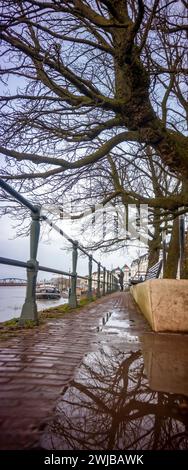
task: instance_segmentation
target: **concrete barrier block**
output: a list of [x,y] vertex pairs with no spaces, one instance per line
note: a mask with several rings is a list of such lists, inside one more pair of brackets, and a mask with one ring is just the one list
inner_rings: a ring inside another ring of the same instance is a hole
[[136,285],[131,287],[131,292],[135,301],[146,318],[154,331],[188,332],[188,280],[162,279],[154,279]]

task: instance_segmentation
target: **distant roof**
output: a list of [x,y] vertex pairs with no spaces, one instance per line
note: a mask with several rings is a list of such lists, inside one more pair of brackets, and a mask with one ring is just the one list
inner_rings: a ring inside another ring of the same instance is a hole
[[146,253],[137,258],[132,261],[131,265],[135,263],[140,261],[142,259],[146,257],[148,257],[148,253]]
[[112,271],[120,270],[120,269],[119,265],[118,267],[112,269]]
[[128,265],[124,264],[121,268],[119,266],[113,269],[112,272],[118,271],[122,271],[124,268],[124,270],[127,269],[129,270],[130,269]]
[[125,264],[124,266],[123,264],[122,270],[124,268],[125,270],[125,268],[129,269],[129,266]]

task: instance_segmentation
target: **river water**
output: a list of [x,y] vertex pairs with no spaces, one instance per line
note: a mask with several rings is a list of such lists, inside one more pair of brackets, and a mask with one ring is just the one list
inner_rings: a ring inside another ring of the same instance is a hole
[[[25,299],[26,287],[24,286],[15,286],[17,287],[11,286],[0,286],[0,322],[2,322],[20,316],[23,303]],[[67,299],[61,297],[60,299],[54,300],[43,300],[37,301],[38,310],[40,311],[50,307],[57,306],[62,304],[67,303]]]

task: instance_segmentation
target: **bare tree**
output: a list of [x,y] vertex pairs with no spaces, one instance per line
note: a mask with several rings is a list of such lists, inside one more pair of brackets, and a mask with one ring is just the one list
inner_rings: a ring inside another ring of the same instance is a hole
[[185,79],[186,65],[185,49],[186,45],[185,2],[158,0],[148,1],[112,0],[69,0],[58,2],[54,0],[46,1],[37,0],[19,1],[4,0],[1,4],[1,14],[2,22],[0,36],[2,44],[1,61],[1,78],[5,89],[1,97],[1,154],[7,157],[3,170],[4,175],[16,175],[27,181],[33,189],[35,181],[39,179],[39,185],[48,178],[53,177],[56,185],[56,175],[74,175],[77,170],[89,167],[102,160],[118,145],[123,146],[127,143],[150,145],[160,157],[164,165],[177,174],[187,178],[187,139],[185,135],[185,122],[187,106],[184,94],[186,83]]

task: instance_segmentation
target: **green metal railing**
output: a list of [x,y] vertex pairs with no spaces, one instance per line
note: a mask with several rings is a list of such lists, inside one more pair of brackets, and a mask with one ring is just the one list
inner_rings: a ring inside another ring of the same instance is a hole
[[[21,325],[27,320],[32,320],[38,323],[38,316],[36,300],[36,288],[38,271],[42,271],[66,276],[70,278],[71,284],[69,299],[69,305],[73,308],[77,306],[77,295],[76,291],[78,278],[87,280],[88,284],[87,296],[91,299],[93,290],[92,287],[93,276],[92,278],[93,263],[97,263],[97,292],[97,297],[118,290],[119,285],[118,280],[111,271],[109,271],[104,267],[75,240],[70,237],[54,223],[49,220],[47,216],[41,215],[41,207],[37,205],[32,204],[4,181],[5,180],[0,179],[0,186],[4,191],[12,196],[25,207],[31,211],[30,242],[30,258],[27,262],[19,261],[19,260],[0,257],[0,264],[2,264],[25,268],[27,271],[27,285],[25,301],[23,305],[20,320]],[[44,221],[55,230],[69,242],[72,244],[72,273],[40,265],[37,260],[37,254],[39,242],[40,226],[40,221]],[[82,276],[77,273],[77,264],[79,250],[88,258],[88,276]],[[101,282],[101,272],[103,277]]]

